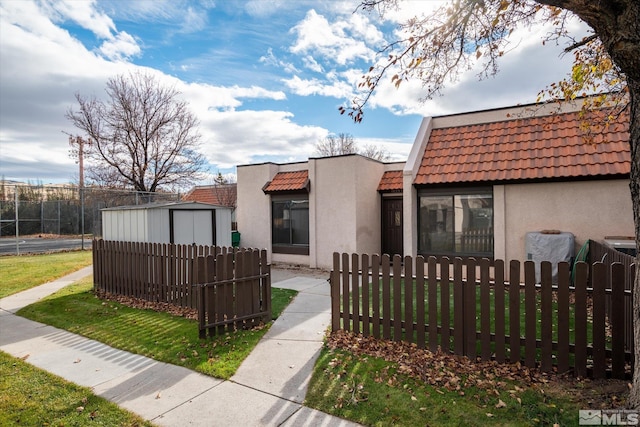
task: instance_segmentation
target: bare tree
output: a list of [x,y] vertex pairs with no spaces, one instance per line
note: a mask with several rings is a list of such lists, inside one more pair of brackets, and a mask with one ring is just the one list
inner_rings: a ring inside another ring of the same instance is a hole
[[386,149],[382,146],[366,145],[361,148],[358,145],[351,134],[340,133],[336,135],[330,135],[323,139],[318,141],[316,145],[316,152],[322,157],[326,157],[349,154],[359,154],[374,159],[374,160],[385,161],[389,160],[390,155]]
[[357,152],[356,144],[352,135],[343,133],[341,133],[336,135],[332,134],[323,139],[318,141],[316,145],[316,151],[321,157],[325,157],[348,154],[353,154]]
[[68,109],[66,116],[74,125],[89,137],[84,147],[88,179],[98,184],[111,187],[133,188],[138,191],[152,192],[191,184],[200,177],[200,173],[205,163],[204,157],[198,151],[200,136],[197,130],[198,120],[189,110],[186,102],[179,99],[180,93],[173,88],[163,87],[152,75],[137,73],[113,77],[107,81],[106,90],[108,100],[104,102],[94,97],[88,98],[76,94],[79,110]]
[[232,182],[221,174],[219,171],[218,174],[214,179],[214,184],[212,188],[215,195],[220,205],[230,207],[233,209],[235,209],[237,205],[237,188],[236,183]]
[[370,144],[362,146],[364,147],[358,149],[358,153],[366,157],[376,160],[384,162],[390,160],[390,154],[387,149],[382,146],[377,146]]

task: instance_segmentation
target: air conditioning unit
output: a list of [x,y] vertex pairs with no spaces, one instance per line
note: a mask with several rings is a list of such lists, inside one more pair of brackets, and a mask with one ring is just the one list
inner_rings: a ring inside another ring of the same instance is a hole
[[605,236],[604,240],[604,244],[618,251],[635,257],[637,255],[635,239],[633,237],[615,236]]
[[552,265],[552,277],[553,283],[557,283],[558,265],[559,262],[572,262],[574,257],[575,239],[573,234],[569,232],[562,232],[555,230],[544,230],[539,232],[529,232],[526,234],[525,251],[527,259],[535,262],[536,282],[540,284],[541,280],[540,265],[542,261],[549,261]]

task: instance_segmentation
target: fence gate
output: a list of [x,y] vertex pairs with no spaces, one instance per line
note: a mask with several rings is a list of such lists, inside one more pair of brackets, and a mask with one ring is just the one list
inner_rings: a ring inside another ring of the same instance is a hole
[[256,326],[262,322],[268,322],[271,317],[271,297],[270,266],[267,262],[266,250],[245,249],[234,252],[222,253],[205,257],[199,257],[197,263],[197,282],[194,286],[198,288],[198,317],[200,338],[205,338],[208,330],[210,336],[240,329],[246,329]]

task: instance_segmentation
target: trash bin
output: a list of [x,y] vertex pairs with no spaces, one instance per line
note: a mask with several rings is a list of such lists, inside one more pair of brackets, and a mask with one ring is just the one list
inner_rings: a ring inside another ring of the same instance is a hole
[[240,241],[241,233],[237,231],[232,231],[232,246],[235,247],[239,247],[240,243]]

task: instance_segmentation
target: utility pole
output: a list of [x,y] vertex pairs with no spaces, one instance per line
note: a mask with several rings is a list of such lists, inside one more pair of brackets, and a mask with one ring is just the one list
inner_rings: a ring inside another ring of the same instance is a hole
[[85,234],[84,225],[84,147],[85,143],[90,144],[90,141],[85,141],[82,137],[69,134],[69,144],[72,148],[72,155],[77,156],[77,162],[79,166],[79,193],[81,205],[81,249],[84,250],[84,232]]

